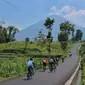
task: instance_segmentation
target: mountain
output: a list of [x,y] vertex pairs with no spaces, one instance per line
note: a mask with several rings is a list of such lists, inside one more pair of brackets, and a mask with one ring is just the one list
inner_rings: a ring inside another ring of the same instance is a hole
[[[15,38],[17,39],[15,40],[23,41],[21,40],[25,40],[26,37],[28,37],[32,40],[34,40],[34,37],[38,35],[38,32],[42,29],[43,29],[43,33],[47,34],[45,33],[47,33],[47,29],[43,26],[45,25],[43,25],[46,19],[45,19],[43,20],[42,20],[38,22],[37,22],[34,24],[33,24],[30,26],[22,30],[20,30],[20,32],[16,34]],[[67,21],[65,18],[57,15],[54,15],[49,17],[53,19],[53,17],[55,21],[53,26],[52,33],[53,38],[54,36],[54,41],[57,40],[57,36],[60,28],[59,28],[61,23]],[[85,39],[85,34],[84,36],[85,32],[85,29],[77,25],[76,25],[73,23],[75,25],[75,29],[81,29],[83,33],[83,39]]]

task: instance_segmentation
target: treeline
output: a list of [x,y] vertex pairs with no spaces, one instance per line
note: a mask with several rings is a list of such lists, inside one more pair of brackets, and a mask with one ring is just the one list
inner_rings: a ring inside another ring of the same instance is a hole
[[[72,24],[68,21],[65,22],[60,24],[60,33],[58,35],[58,40],[61,41],[68,41],[69,40],[74,41],[78,41],[82,40],[83,34],[83,32],[79,29],[75,30],[75,25]],[[69,38],[70,35],[70,40]]]
[[17,28],[13,26],[9,26],[6,28],[2,26],[0,26],[0,43],[6,43],[17,40],[15,39],[15,35],[18,31],[19,32],[18,28]]
[[65,51],[68,45],[68,41],[74,42],[79,41],[81,41],[83,36],[83,32],[79,29],[75,30],[75,25],[72,24],[68,21],[65,22],[60,24],[60,33],[58,35],[58,40],[61,44],[61,48]]
[[[71,22],[68,21],[66,21],[60,24],[60,30],[58,34],[57,40],[60,42],[61,46],[61,48],[65,51],[66,51],[68,44],[69,41],[73,42],[80,41],[81,41],[83,36],[83,32],[79,29],[76,30],[75,28],[75,24],[74,26]],[[39,45],[41,46],[41,50],[43,46],[45,43],[47,45],[47,49],[49,53],[50,56],[51,50],[51,44],[53,40],[52,31],[55,20],[56,19],[50,19],[49,17],[45,20],[44,24],[43,24],[48,31],[47,35],[44,34],[42,29],[38,32],[38,36],[37,37],[36,36],[34,40],[39,43]],[[56,34],[57,36],[57,33]]]

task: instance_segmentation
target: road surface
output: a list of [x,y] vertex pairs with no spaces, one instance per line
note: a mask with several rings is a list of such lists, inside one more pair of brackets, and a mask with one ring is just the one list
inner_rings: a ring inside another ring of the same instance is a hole
[[32,80],[25,80],[26,77],[24,77],[18,78],[3,82],[0,83],[0,85],[64,85],[67,80],[69,79],[76,68],[77,66],[79,61],[79,57],[77,55],[77,47],[79,46],[74,46],[71,51],[73,53],[71,57],[67,59],[64,63],[59,64],[59,65],[56,70],[56,72],[52,72],[51,74],[48,70],[45,72],[36,72],[35,75]]

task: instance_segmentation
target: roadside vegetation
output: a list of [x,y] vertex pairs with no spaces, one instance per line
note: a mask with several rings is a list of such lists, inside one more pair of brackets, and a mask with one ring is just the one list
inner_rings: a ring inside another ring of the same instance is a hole
[[81,45],[81,47],[79,51],[79,55],[81,56],[81,85],[85,85],[85,46],[84,41]]

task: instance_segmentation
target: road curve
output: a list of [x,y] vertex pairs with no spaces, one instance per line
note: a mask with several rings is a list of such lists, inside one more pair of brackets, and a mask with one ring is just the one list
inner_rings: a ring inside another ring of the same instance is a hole
[[18,78],[3,82],[0,83],[0,85],[64,85],[65,83],[70,77],[73,73],[77,66],[79,61],[79,58],[77,54],[77,49],[78,45],[75,46],[74,45],[71,51],[73,53],[72,57],[67,59],[64,63],[62,63],[57,67],[56,72],[50,73],[48,72],[50,71],[42,72],[36,72],[35,75],[32,80],[25,80],[26,77]]

